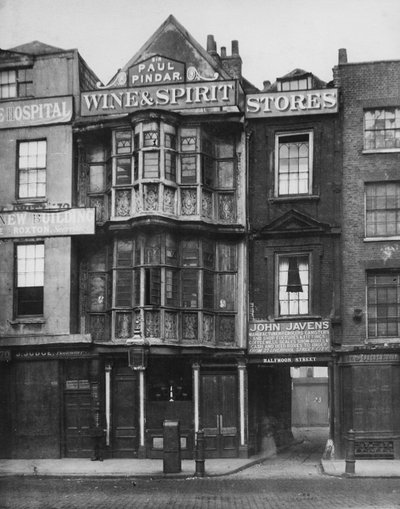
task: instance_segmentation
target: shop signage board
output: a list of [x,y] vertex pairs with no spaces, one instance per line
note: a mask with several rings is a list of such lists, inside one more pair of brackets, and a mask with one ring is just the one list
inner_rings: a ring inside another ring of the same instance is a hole
[[0,107],[0,129],[46,125],[64,123],[71,121],[73,113],[73,104],[71,96],[63,96],[65,97],[40,98],[24,100],[1,102]]
[[81,93],[81,116],[88,116],[126,114],[147,109],[181,110],[197,108],[209,109],[210,108],[235,106],[238,101],[237,84],[235,80],[228,81],[196,82],[191,83],[155,85],[126,88],[105,89]]
[[159,84],[164,83],[183,82],[185,77],[185,63],[166,58],[160,55],[156,55],[151,57],[136,64],[129,68],[128,73],[128,82],[129,86],[151,85],[157,83]]
[[331,325],[329,320],[308,321],[302,320],[297,321],[282,321],[278,322],[266,321],[251,321],[249,325],[248,344],[248,354],[276,354],[287,353],[291,354],[302,353],[321,353],[331,351],[330,333]]
[[245,114],[247,118],[266,118],[288,116],[325,114],[338,113],[338,89],[333,88],[331,89],[311,90],[269,93],[250,94],[246,96],[246,101]]
[[88,358],[93,357],[91,353],[87,351],[78,350],[74,351],[60,350],[48,350],[46,351],[29,351],[17,352],[14,354],[14,358],[20,360],[32,360],[55,359],[67,359],[84,358]]
[[60,236],[83,235],[90,235],[95,233],[95,208],[72,208],[49,211],[51,210],[19,211],[6,211],[0,212],[0,239],[7,238]]

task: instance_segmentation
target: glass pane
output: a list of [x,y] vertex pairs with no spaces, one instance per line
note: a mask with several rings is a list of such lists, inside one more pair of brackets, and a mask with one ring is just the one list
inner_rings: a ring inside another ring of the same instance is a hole
[[90,166],[89,175],[89,188],[90,192],[98,192],[103,190],[104,188],[104,167],[102,166]]

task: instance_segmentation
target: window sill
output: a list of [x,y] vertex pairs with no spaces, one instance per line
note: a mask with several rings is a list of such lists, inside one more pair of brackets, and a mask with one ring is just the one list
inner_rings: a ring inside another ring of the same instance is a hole
[[318,320],[322,320],[321,316],[317,315],[286,315],[284,316],[276,317],[275,316],[274,321],[278,322],[289,321],[297,321],[304,320],[302,321]]
[[319,195],[289,195],[291,196],[273,197],[268,199],[269,203],[279,202],[277,203],[296,201],[303,201],[307,200],[312,201],[317,201],[321,198],[320,197]]
[[18,325],[22,324],[41,325],[46,323],[46,320],[42,317],[28,317],[24,318],[20,317],[21,318],[16,318],[13,320],[9,320],[10,325]]
[[375,237],[366,237],[362,240],[365,242],[383,242],[396,241],[400,240],[400,236],[396,236]]
[[381,149],[363,149],[361,153],[367,155],[372,154],[391,153],[398,153],[400,152],[400,148],[385,148]]

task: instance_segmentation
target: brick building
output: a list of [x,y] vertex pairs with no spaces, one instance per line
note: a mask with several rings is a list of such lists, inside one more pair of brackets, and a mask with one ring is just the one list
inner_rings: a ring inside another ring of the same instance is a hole
[[[338,91],[332,83],[326,84],[309,72],[296,69],[273,83],[266,82],[263,92],[248,95],[246,111],[250,141],[249,150],[249,288],[250,316],[248,346],[249,408],[249,428],[252,447],[258,450],[266,433],[273,436],[278,446],[292,440],[292,424],[329,426],[333,436],[333,409],[334,345],[340,341],[339,319],[340,315],[340,274],[341,148]],[[292,379],[293,367],[311,376]],[[292,384],[297,384],[292,395]]]
[[361,457],[391,458],[400,456],[400,377],[399,312],[399,216],[400,110],[400,61],[390,61],[355,63],[347,62],[346,50],[339,50],[339,61],[334,70],[335,84],[340,87],[342,99],[343,175],[342,296],[343,341],[339,359],[340,383],[337,388],[341,408],[337,417],[340,427],[337,444],[338,452],[344,454],[345,435],[350,428],[356,431],[356,456]]

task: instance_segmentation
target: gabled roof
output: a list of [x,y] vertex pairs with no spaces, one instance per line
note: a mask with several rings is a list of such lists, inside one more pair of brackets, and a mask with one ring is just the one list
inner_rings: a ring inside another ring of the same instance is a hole
[[298,236],[308,234],[320,234],[330,230],[330,225],[320,222],[309,216],[294,209],[293,208],[262,228],[259,233],[260,236],[288,235],[292,234]]
[[20,45],[10,49],[9,51],[13,51],[26,54],[33,55],[40,55],[56,53],[60,52],[69,51],[63,49],[46,44],[39,41],[33,41],[28,43]]
[[219,62],[210,55],[188,32],[176,19],[172,14],[165,21],[131,59],[127,63],[121,70],[126,71],[136,63],[155,55],[159,55],[172,58],[184,62],[189,66],[194,66],[200,74],[211,78],[217,71],[222,79],[231,79],[227,72],[223,69]]

